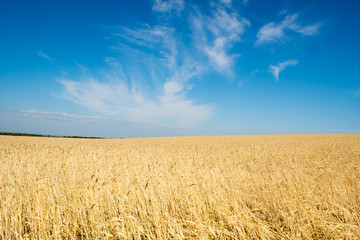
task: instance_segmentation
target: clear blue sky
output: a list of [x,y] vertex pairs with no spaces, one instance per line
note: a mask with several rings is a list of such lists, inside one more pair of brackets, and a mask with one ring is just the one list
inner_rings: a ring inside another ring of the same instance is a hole
[[284,134],[311,133],[360,133],[360,0],[336,1],[306,1],[231,0],[197,1],[179,0],[95,1],[1,0],[0,8],[0,131],[6,131],[61,135],[77,135],[115,137],[137,137],[191,135]]

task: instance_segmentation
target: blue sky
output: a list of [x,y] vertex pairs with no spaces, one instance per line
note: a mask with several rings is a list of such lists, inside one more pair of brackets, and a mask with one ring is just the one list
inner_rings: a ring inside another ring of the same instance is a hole
[[197,1],[177,0],[102,1],[49,1],[1,0],[0,5],[0,131],[6,131],[61,135],[74,135],[116,137],[138,137],[200,135],[331,133],[360,133],[360,33],[359,0],[337,1],[285,1],[235,0]]

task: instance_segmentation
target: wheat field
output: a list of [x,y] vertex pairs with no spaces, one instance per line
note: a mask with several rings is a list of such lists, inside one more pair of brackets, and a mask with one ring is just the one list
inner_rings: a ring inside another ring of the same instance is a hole
[[182,137],[137,139],[73,139],[0,136],[0,239],[360,239],[360,135],[349,135],[287,135],[251,136]]

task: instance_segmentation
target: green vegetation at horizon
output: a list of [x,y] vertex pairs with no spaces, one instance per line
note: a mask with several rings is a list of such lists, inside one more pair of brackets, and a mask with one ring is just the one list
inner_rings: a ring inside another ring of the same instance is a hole
[[64,136],[46,135],[37,134],[25,133],[7,132],[0,132],[0,135],[18,136],[22,136],[39,137],[49,137],[66,138],[76,138],[93,139],[106,139],[103,137],[94,137],[76,136]]

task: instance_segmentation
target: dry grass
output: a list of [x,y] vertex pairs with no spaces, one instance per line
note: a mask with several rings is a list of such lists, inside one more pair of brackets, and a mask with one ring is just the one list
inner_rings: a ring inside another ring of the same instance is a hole
[[105,140],[36,138],[0,136],[0,239],[213,239],[360,239],[360,135],[288,135],[284,136],[243,136],[199,137]]

